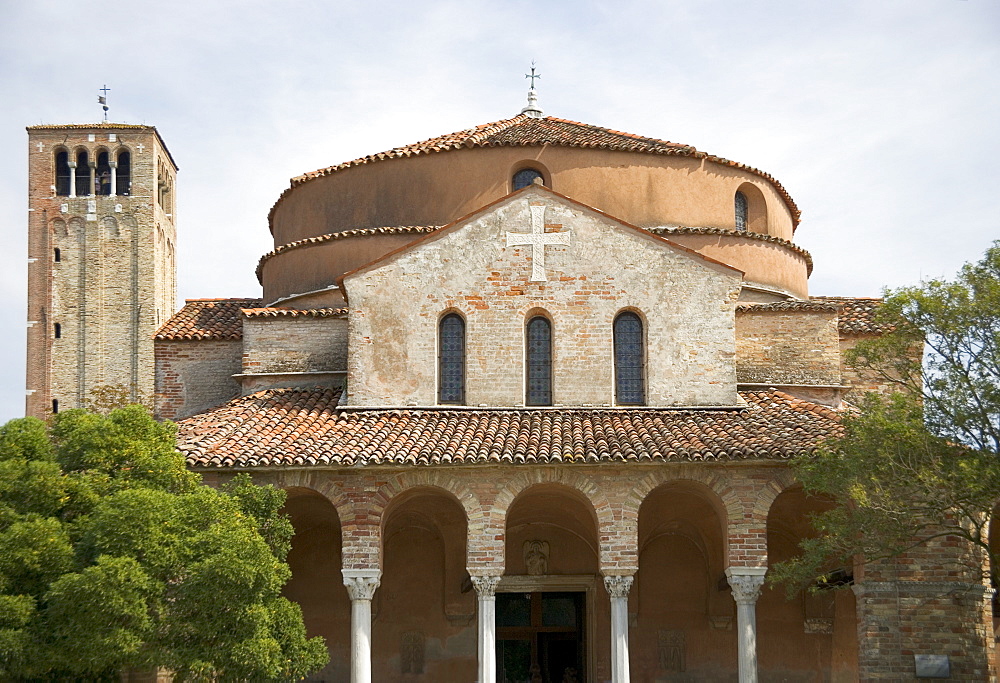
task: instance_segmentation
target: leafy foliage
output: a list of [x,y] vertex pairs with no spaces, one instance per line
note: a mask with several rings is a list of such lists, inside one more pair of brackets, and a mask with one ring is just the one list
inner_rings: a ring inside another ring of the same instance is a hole
[[[807,492],[831,496],[839,506],[812,518],[819,537],[801,542],[802,555],[771,569],[771,582],[786,582],[790,590],[822,581],[828,569],[850,565],[859,557],[868,563],[893,558],[937,542],[950,548],[937,559],[953,562],[969,572],[996,572],[997,563],[989,544],[989,518],[1000,497],[1000,242],[994,244],[979,263],[965,265],[954,282],[936,280],[889,292],[878,316],[891,332],[859,343],[849,360],[900,389],[890,396],[868,395],[859,412],[845,419],[843,437],[830,441],[816,453],[800,457],[793,465]],[[925,354],[914,353],[924,343]]]
[[291,524],[279,511],[285,495],[275,488],[254,486],[244,474],[219,490],[202,485],[175,449],[173,425],[156,423],[141,406],[131,406],[100,415],[79,411],[60,413],[48,424],[29,417],[0,426],[0,679],[58,678],[113,679],[121,669],[161,667],[174,671],[177,680],[295,680],[325,665],[328,656],[322,638],[307,639],[299,607],[279,593],[290,574],[285,559],[290,546]]

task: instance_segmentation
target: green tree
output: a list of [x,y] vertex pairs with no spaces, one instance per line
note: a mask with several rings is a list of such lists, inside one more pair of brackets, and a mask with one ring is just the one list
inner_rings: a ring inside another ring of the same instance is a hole
[[57,414],[48,424],[32,418],[13,420],[0,428],[0,680],[78,678],[90,680],[113,679],[123,669],[161,667],[174,671],[178,680],[296,680],[326,664],[327,651],[321,638],[307,639],[299,607],[279,595],[290,574],[285,558],[290,546],[291,524],[279,511],[285,495],[275,488],[254,486],[244,474],[219,490],[203,485],[176,450],[173,424],[155,422],[141,406],[131,406],[100,415],[78,410]]
[[858,368],[875,374],[899,390],[890,396],[868,395],[858,412],[845,418],[843,435],[792,463],[797,475],[808,492],[834,499],[838,506],[812,518],[819,537],[803,541],[801,555],[772,569],[771,581],[788,583],[789,589],[821,581],[827,570],[850,565],[857,556],[868,562],[892,558],[926,544],[964,538],[966,551],[954,552],[953,561],[973,571],[997,572],[997,559],[990,549],[989,518],[1000,497],[1000,242],[996,242],[978,263],[965,264],[954,281],[934,280],[888,292],[877,318],[890,332],[861,342],[847,358]]

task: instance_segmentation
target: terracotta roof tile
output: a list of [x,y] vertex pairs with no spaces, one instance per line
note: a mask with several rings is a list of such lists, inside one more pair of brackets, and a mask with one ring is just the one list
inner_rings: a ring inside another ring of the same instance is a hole
[[158,340],[183,340],[242,339],[241,309],[261,307],[262,300],[254,298],[234,298],[232,299],[188,299],[183,307],[168,320],[157,332],[154,338]]
[[773,184],[788,206],[796,226],[799,222],[800,211],[788,193],[775,178],[760,170],[737,162],[698,151],[695,147],[631,134],[597,126],[552,117],[536,118],[521,114],[512,118],[498,121],[451,133],[314,171],[292,178],[291,185],[279,198],[271,210],[269,220],[285,195],[298,185],[352,167],[390,159],[420,155],[464,148],[501,146],[529,146],[552,145],[702,158],[726,166],[738,168],[759,176]]
[[810,297],[812,301],[834,304],[841,307],[839,322],[839,330],[842,335],[876,335],[892,331],[893,326],[880,323],[876,321],[876,313],[883,300],[879,298],[851,297]]
[[814,448],[823,439],[841,432],[837,413],[775,390],[741,393],[748,405],[738,409],[386,409],[345,410],[337,407],[339,391],[328,389],[281,389],[264,391],[234,400],[216,409],[178,421],[178,445],[191,466],[203,468],[252,468],[286,466],[324,466],[637,462],[652,461],[711,461],[757,459],[784,459]]

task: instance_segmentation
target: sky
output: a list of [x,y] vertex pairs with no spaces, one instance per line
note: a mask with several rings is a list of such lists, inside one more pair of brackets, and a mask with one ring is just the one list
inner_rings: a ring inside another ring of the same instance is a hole
[[108,85],[111,121],[155,125],[177,162],[178,306],[184,298],[260,295],[254,271],[258,258],[272,248],[266,214],[293,175],[514,115],[524,106],[530,62],[537,62],[539,103],[545,114],[685,144],[764,170],[780,180],[803,212],[795,242],[813,254],[812,295],[868,296],[930,278],[951,277],[964,262],[975,261],[1000,234],[1000,3],[996,0],[560,0],[451,1],[229,0],[109,3],[86,0],[0,0],[0,93],[0,286],[6,305],[0,312],[0,423],[24,413],[28,125],[100,121],[99,88]]

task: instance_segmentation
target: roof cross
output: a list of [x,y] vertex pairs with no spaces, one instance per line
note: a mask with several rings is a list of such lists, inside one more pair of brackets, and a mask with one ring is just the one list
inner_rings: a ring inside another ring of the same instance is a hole
[[531,79],[530,89],[534,90],[535,84],[535,78],[540,79],[540,74],[536,74],[535,62],[532,60],[531,74],[526,74],[525,77]]
[[109,108],[107,104],[107,93],[111,90],[105,85],[100,89],[105,95],[99,96],[98,101],[102,106],[104,114],[104,121],[107,122],[107,113]]
[[547,281],[545,270],[545,247],[551,245],[570,246],[570,233],[545,233],[544,228],[544,221],[545,205],[530,205],[531,225],[531,232],[526,234],[506,232],[506,247],[528,245],[532,246],[532,270],[529,282],[543,282]]

